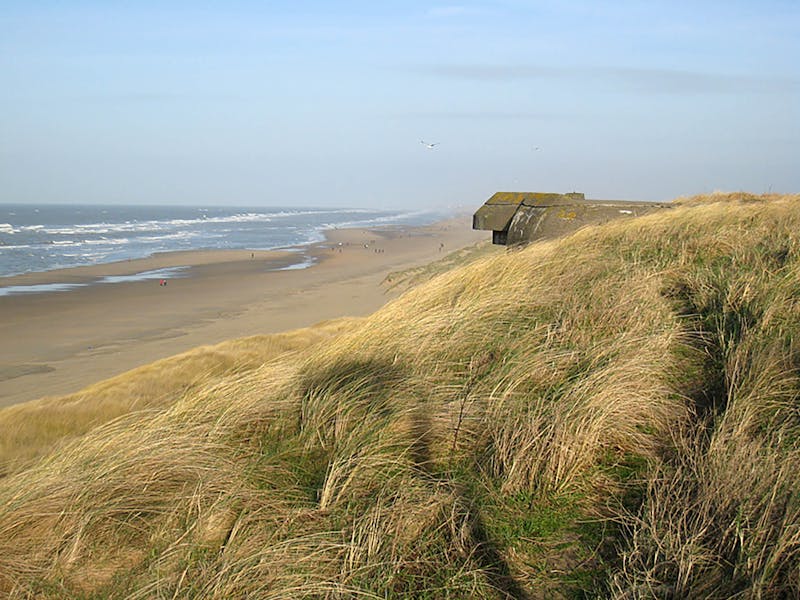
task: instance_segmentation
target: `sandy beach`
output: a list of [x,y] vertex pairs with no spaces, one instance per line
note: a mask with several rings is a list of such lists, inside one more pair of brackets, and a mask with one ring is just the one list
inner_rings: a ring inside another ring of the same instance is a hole
[[[144,259],[0,278],[0,286],[23,286],[68,283],[87,284],[69,291],[0,295],[0,338],[0,406],[7,406],[45,396],[62,395],[136,367],[205,344],[212,344],[238,337],[291,330],[341,316],[360,316],[372,313],[395,295],[380,284],[389,273],[434,261],[450,252],[486,239],[485,232],[471,230],[469,215],[423,227],[411,228],[330,230],[326,241],[297,251],[204,251],[164,253]],[[100,278],[128,275],[172,267],[182,267],[181,277],[169,278],[165,286],[156,280],[97,283]],[[312,267],[298,268],[312,261]]]

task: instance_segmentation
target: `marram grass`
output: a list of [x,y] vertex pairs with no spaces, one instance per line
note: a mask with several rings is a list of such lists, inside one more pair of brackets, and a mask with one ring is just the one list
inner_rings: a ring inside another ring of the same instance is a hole
[[[71,396],[0,411],[0,424],[20,430],[2,449],[8,473],[0,482],[0,593],[11,598],[554,598],[796,597],[800,592],[800,495],[795,479],[800,467],[800,196],[691,198],[652,216],[588,228],[566,238],[480,258],[414,287],[370,317],[198,351],[154,364]],[[39,428],[20,429],[32,413],[48,417]]]
[[47,397],[0,410],[0,476],[17,471],[57,445],[73,439],[102,424],[132,412],[147,410],[158,411],[169,406],[184,395],[190,395],[210,382],[253,369],[272,359],[329,339],[351,323],[351,319],[344,318],[319,324],[315,327],[275,335],[259,335],[227,341],[213,346],[202,346],[175,356],[146,365],[90,386],[76,393],[61,397]]

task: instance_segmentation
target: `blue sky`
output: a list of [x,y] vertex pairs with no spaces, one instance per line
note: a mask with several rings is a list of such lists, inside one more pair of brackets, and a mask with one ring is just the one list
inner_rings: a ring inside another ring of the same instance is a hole
[[[0,202],[54,202],[417,207],[476,206],[497,190],[583,191],[588,197],[657,200],[716,190],[800,192],[800,3],[796,1],[590,1],[346,2],[3,1],[0,13]],[[439,142],[432,151],[419,141]]]

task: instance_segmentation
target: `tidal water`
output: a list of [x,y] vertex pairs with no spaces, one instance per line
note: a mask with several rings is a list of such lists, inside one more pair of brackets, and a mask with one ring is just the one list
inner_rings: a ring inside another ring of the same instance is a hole
[[428,224],[445,217],[444,213],[432,211],[401,211],[337,208],[140,206],[92,205],[42,205],[0,204],[0,277],[18,274],[147,257],[158,252],[207,249],[254,249],[298,248],[323,240],[325,229],[340,228]]

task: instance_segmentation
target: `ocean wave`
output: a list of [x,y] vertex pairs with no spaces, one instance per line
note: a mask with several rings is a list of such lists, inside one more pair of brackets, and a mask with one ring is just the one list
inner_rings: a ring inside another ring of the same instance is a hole
[[[272,212],[245,212],[227,215],[209,217],[204,215],[198,218],[190,219],[180,218],[157,220],[110,222],[100,222],[77,224],[65,227],[47,227],[39,225],[24,227],[28,231],[41,230],[50,235],[100,234],[118,232],[136,232],[168,230],[177,227],[190,227],[202,224],[268,223],[275,219],[290,218],[301,216],[348,215],[368,214],[376,211],[364,209],[321,209],[317,210],[299,210],[295,211],[283,210]],[[394,215],[386,218],[394,219]],[[363,222],[371,222],[370,219]]]
[[285,217],[330,215],[361,214],[376,212],[375,210],[351,208],[353,209],[321,209],[299,210],[294,211],[290,210],[283,210],[272,213],[264,213],[268,216],[274,218],[280,218]]
[[186,240],[195,238],[204,235],[199,232],[191,231],[186,231],[180,232],[160,235],[142,236],[137,238],[137,241],[144,242],[157,242],[171,240]]
[[83,244],[92,245],[123,245],[128,244],[132,241],[128,238],[104,238],[100,239],[94,240],[88,239],[82,241]]
[[72,236],[77,235],[84,236],[90,234],[94,234],[99,235],[103,234],[125,232],[146,231],[152,229],[152,227],[147,227],[137,224],[95,224],[91,225],[77,225],[66,227],[48,227],[43,229],[43,233],[50,235]]
[[[255,249],[297,248],[301,250],[308,245],[324,241],[326,232],[332,229],[415,224],[436,219],[426,218],[435,211],[393,211],[378,209],[301,207],[294,209],[287,207],[252,208],[248,207],[212,207],[193,210],[179,207],[81,207],[77,212],[57,207],[43,208],[40,215],[31,207],[26,207],[23,222],[3,223],[14,220],[5,213],[0,218],[0,233],[7,244],[13,240],[14,246],[0,246],[0,276],[146,257],[157,251],[244,248]],[[5,236],[12,231],[19,235]]]
[[323,229],[328,230],[336,228],[344,229],[349,228],[393,224],[415,219],[428,215],[434,215],[437,213],[427,210],[422,210],[418,211],[412,211],[391,215],[384,215],[370,219],[356,220],[324,224]]

